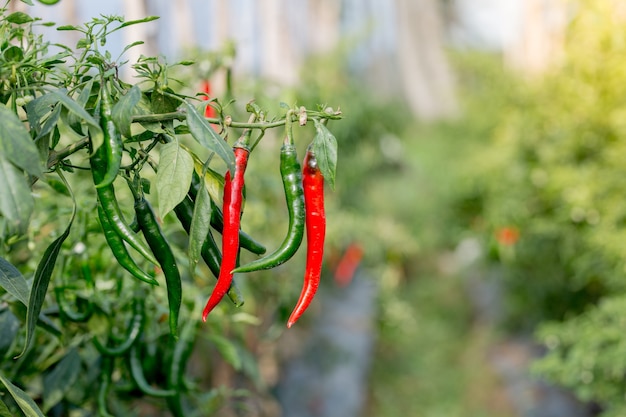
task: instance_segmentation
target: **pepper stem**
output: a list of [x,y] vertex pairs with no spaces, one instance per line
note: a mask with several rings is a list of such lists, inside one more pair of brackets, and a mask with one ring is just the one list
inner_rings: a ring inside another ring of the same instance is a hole
[[293,124],[293,120],[292,120],[294,112],[293,109],[289,109],[286,114],[285,119],[285,125],[286,135],[284,143],[287,145],[294,145],[293,130],[292,126]]

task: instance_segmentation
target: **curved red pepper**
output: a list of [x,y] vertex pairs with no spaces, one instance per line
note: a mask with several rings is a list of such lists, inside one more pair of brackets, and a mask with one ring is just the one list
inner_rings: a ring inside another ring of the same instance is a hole
[[220,271],[217,283],[203,311],[202,318],[204,322],[210,312],[221,300],[231,286],[233,275],[232,271],[236,266],[239,247],[239,234],[242,203],[242,193],[244,185],[244,175],[247,164],[249,153],[249,149],[242,147],[234,147],[235,159],[235,169],[233,178],[231,179],[230,171],[226,171],[224,185],[223,210],[224,226],[222,236],[222,262],[220,267]]
[[287,322],[288,329],[296,322],[309,306],[319,286],[322,267],[326,224],[324,205],[324,178],[319,168],[313,151],[309,147],[303,162],[303,184],[306,216],[305,222],[307,241],[307,250],[304,283],[299,299]]

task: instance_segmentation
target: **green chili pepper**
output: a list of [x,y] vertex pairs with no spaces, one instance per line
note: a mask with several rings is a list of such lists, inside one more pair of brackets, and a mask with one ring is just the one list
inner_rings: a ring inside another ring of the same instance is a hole
[[181,338],[177,341],[170,337],[171,354],[169,371],[167,375],[167,389],[173,391],[177,394],[167,398],[167,404],[174,417],[185,417],[186,415],[183,408],[181,394],[183,383],[183,379],[187,362],[192,351],[195,340],[195,333],[199,322],[191,320],[185,323],[181,332]]
[[181,277],[171,248],[164,236],[149,202],[142,195],[135,195],[135,203],[134,205],[138,224],[148,244],[155,255],[164,274],[166,282],[169,308],[169,324],[171,334],[176,337],[178,330],[178,318],[182,301],[182,288]]
[[142,361],[139,357],[139,348],[137,344],[134,344],[130,349],[128,357],[131,377],[141,392],[149,396],[160,398],[172,397],[172,396],[176,395],[176,391],[172,390],[166,390],[155,388],[149,384],[145,377],[142,365]]
[[[216,279],[219,275],[221,260],[221,255],[218,247],[210,231],[209,231],[201,248],[201,256]],[[191,222],[193,217],[194,203],[189,195],[175,207],[174,211],[184,230],[188,233],[191,227]],[[244,304],[243,296],[233,280],[227,294],[237,308]]]
[[[91,298],[77,297],[75,301],[78,311],[75,311],[68,306],[65,297],[65,291],[69,288],[65,287],[55,287],[55,293],[57,302],[61,316],[67,320],[74,322],[87,322],[91,317],[94,310],[94,305]],[[92,278],[91,269],[85,256],[80,263],[80,270],[87,287],[93,292],[94,283]]]
[[142,331],[145,317],[143,297],[135,297],[133,300],[133,315],[129,324],[125,340],[119,345],[114,347],[102,345],[96,337],[93,338],[93,342],[98,351],[105,356],[120,356],[126,353],[138,339]]
[[279,248],[270,254],[260,259],[234,269],[232,273],[248,272],[273,268],[282,264],[290,259],[296,252],[302,243],[304,232],[305,221],[304,198],[304,193],[302,185],[302,179],[301,168],[297,158],[296,149],[294,145],[288,137],[281,148],[280,163],[280,169],[289,215],[289,225],[287,234]]
[[107,400],[111,383],[111,380],[113,368],[113,358],[108,356],[101,357],[100,383],[97,398],[98,413],[100,417],[114,417],[107,411]]
[[135,278],[153,285],[158,285],[158,281],[142,270],[135,262],[127,250],[123,241],[113,228],[100,203],[97,206],[98,217],[100,221],[105,239],[113,254],[120,265],[134,276]]
[[109,93],[106,88],[106,85],[103,80],[100,92],[100,125],[103,131],[104,137],[104,141],[102,145],[105,151],[106,157],[106,169],[103,173],[102,178],[95,184],[96,188],[100,188],[105,187],[113,183],[121,167],[123,144],[121,136],[116,127],[111,116],[112,110],[112,105]]
[[75,311],[66,305],[65,293],[66,287],[55,287],[55,293],[60,314],[67,320],[80,323],[88,321],[91,317],[93,313],[93,304],[90,299],[86,299],[81,297],[76,298],[77,305],[82,302],[86,307],[81,311]]
[[[132,231],[123,218],[119,205],[117,201],[113,184],[109,184],[108,186],[97,188],[98,201],[102,208],[102,211],[108,220],[110,226],[120,238],[126,242],[148,260],[155,264],[159,264],[154,256],[141,240]],[[105,157],[106,150],[102,146],[92,153],[90,160],[94,182],[96,184],[101,182],[106,168]]]

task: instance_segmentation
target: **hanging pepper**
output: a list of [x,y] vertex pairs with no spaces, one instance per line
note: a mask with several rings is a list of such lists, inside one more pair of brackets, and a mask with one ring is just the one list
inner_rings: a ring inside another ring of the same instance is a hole
[[[136,236],[129,226],[124,220],[120,207],[116,198],[114,186],[112,183],[98,188],[98,184],[102,184],[106,175],[107,167],[107,152],[104,145],[93,151],[90,160],[93,181],[96,185],[97,199],[98,203],[101,207],[102,212],[106,217],[106,221],[107,225],[101,222],[104,230],[111,228],[120,238],[126,242],[152,263],[157,264],[157,261],[154,256],[141,240]],[[115,252],[117,248],[117,244],[110,248]]]
[[296,252],[300,246],[303,239],[305,223],[305,207],[302,183],[301,167],[297,159],[296,147],[288,134],[281,149],[280,162],[280,170],[288,209],[289,219],[289,223],[288,232],[281,245],[275,251],[268,255],[235,269],[233,273],[249,272],[253,271],[273,268],[282,264],[290,259]]
[[135,203],[134,205],[138,224],[148,244],[156,256],[165,277],[169,308],[169,321],[170,333],[175,337],[178,332],[178,318],[182,301],[182,285],[180,273],[177,266],[174,255],[170,246],[162,232],[151,206],[147,200],[141,195],[135,195]]
[[95,184],[96,188],[101,188],[110,185],[116,178],[121,166],[122,158],[123,145],[121,136],[114,123],[112,117],[112,106],[111,99],[107,90],[103,79],[100,92],[100,125],[103,131],[104,141],[101,146],[104,148],[106,156],[106,169],[99,181]]
[[153,285],[158,285],[158,282],[139,267],[128,252],[122,239],[111,226],[109,218],[105,214],[100,202],[97,203],[97,214],[102,227],[105,239],[108,245],[119,264],[136,278]]
[[231,180],[230,170],[226,172],[225,177],[223,203],[223,208],[225,224],[224,225],[222,241],[222,259],[218,281],[203,311],[202,319],[206,322],[206,318],[210,312],[221,300],[230,287],[232,282],[233,275],[232,271],[236,266],[239,249],[239,234],[244,182],[244,175],[247,164],[249,153],[248,148],[244,145],[236,144],[234,148],[235,158],[235,166],[234,175]]
[[126,336],[124,341],[117,346],[102,345],[96,336],[93,338],[93,342],[98,351],[105,356],[123,356],[133,345],[138,339],[142,331],[145,319],[144,304],[144,299],[138,296],[134,298],[132,308],[133,314],[128,327]]
[[322,267],[326,223],[324,207],[324,178],[320,170],[311,147],[309,147],[303,162],[303,183],[306,218],[305,222],[307,239],[307,249],[304,279],[304,284],[298,301],[288,320],[287,327],[290,328],[300,317],[309,306],[319,286]]
[[[221,261],[221,254],[211,232],[209,230],[201,248],[201,255],[210,270],[217,279],[219,277],[219,273]],[[184,230],[189,233],[193,216],[194,204],[189,194],[173,209]],[[232,302],[238,307],[243,305],[244,301],[243,297],[233,280],[227,293]]]
[[[266,251],[265,245],[263,245],[248,234],[240,229],[239,234],[239,242],[240,248],[248,250],[248,251],[257,255],[263,255]],[[210,226],[222,235],[224,226],[223,214],[219,207],[213,203],[210,220]],[[192,201],[195,201],[198,190],[202,183],[199,176],[194,172],[191,185],[188,194]]]

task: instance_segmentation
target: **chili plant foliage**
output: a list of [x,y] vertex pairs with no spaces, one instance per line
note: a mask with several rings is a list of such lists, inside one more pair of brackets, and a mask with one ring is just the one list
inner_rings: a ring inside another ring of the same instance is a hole
[[[0,381],[9,395],[0,396],[0,414],[21,412],[28,416],[65,415],[72,409],[91,415],[125,414],[131,402],[146,396],[162,401],[175,416],[189,415],[201,403],[205,412],[211,393],[202,393],[184,380],[185,365],[203,325],[209,331],[228,319],[223,315],[202,323],[225,295],[238,307],[245,304],[233,271],[238,265],[241,248],[260,257],[267,248],[239,228],[244,206],[244,173],[255,147],[268,129],[285,128],[287,138],[281,151],[281,171],[290,218],[284,243],[264,259],[240,270],[270,269],[289,260],[301,245],[306,222],[308,239],[305,291],[288,326],[302,314],[318,286],[324,241],[323,181],[334,182],[337,156],[337,142],[324,123],[341,117],[340,111],[325,107],[310,109],[282,105],[284,114],[272,118],[252,100],[244,110],[191,90],[169,76],[173,67],[194,65],[186,61],[167,66],[158,58],[142,57],[133,66],[138,76],[136,85],[130,84],[117,77],[123,55],[114,59],[104,48],[108,35],[125,27],[157,19],[152,17],[130,22],[115,16],[103,16],[81,26],[60,26],[58,30],[73,31],[83,36],[73,48],[55,44],[59,52],[51,55],[49,45],[31,29],[41,21],[21,12],[10,14],[1,9],[0,34],[0,244]],[[304,125],[312,121],[317,129],[304,164],[304,183],[295,154],[293,124]],[[235,368],[242,366],[219,335],[208,337]],[[172,229],[184,233],[187,239],[174,241]],[[204,277],[210,273],[218,280],[215,286]],[[221,234],[221,251],[213,234]],[[247,187],[255,187],[254,177],[245,182]],[[235,135],[240,138],[231,145],[226,140]]]

